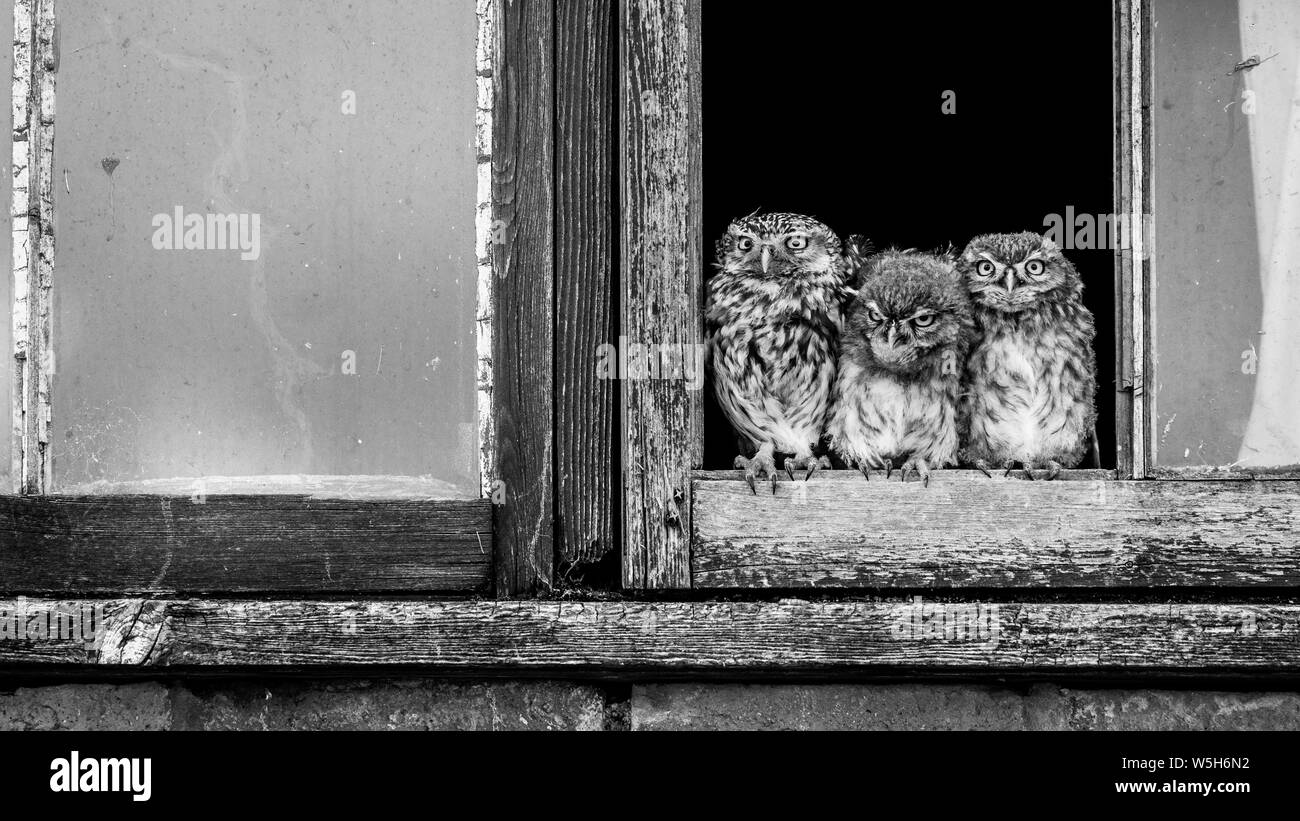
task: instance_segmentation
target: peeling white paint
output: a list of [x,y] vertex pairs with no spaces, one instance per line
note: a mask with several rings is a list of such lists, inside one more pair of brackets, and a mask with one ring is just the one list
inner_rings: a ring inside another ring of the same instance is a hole
[[476,325],[479,460],[480,488],[483,497],[490,497],[495,470],[495,422],[492,412],[493,372],[492,358],[493,342],[493,256],[494,216],[492,192],[492,150],[493,108],[495,100],[495,56],[497,52],[495,17],[495,0],[477,0],[476,11],[479,23],[476,53],[477,87],[476,120],[476,145],[478,160],[477,191],[477,206],[475,219],[477,268]]

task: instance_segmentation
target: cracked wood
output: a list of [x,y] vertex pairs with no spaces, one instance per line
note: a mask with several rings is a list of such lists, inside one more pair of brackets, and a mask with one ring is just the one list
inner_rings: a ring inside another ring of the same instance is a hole
[[186,496],[32,497],[0,496],[0,590],[6,594],[239,593],[263,592],[338,593],[489,591],[492,579],[492,529],[490,503],[485,500],[443,501],[319,499],[301,496],[209,496],[200,502]]
[[696,472],[692,577],[697,588],[803,588],[820,587],[993,588],[1294,587],[1300,583],[1300,483],[1283,481],[1258,482],[1132,482],[1089,479],[1104,472],[1072,471],[1054,482],[987,478],[974,471],[936,471],[928,488],[875,474],[870,482],[850,471],[818,473],[810,482],[779,482],[776,495],[752,493],[735,471]]
[[417,668],[432,672],[477,675],[561,674],[734,675],[740,673],[843,675],[918,673],[1074,674],[1293,675],[1300,671],[1300,605],[1264,603],[1217,604],[981,603],[988,629],[979,635],[927,630],[921,620],[967,613],[971,606],[957,603],[921,605],[916,602],[603,602],[373,601],[369,602],[109,599],[0,601],[0,625],[21,607],[30,626],[44,609],[100,605],[105,616],[95,644],[56,636],[0,641],[0,667],[15,668],[99,665],[181,669],[260,668],[298,670],[325,668]]
[[53,0],[17,0],[14,9],[14,63],[12,88],[13,138],[12,151],[13,181],[11,211],[13,238],[13,356],[14,402],[12,410],[12,461],[17,493],[42,494],[51,482],[51,461],[49,457],[50,389],[52,373],[51,322],[51,292],[54,252],[52,180],[55,100],[56,44]]
[[556,478],[557,544],[561,557],[570,562],[593,562],[602,558],[614,545],[614,513],[616,383],[598,376],[594,358],[601,343],[618,343],[613,325],[614,276],[612,256],[614,246],[613,139],[614,58],[612,45],[613,7],[611,0],[562,0],[556,4],[556,307]]
[[[645,345],[699,345],[702,341],[702,218],[700,42],[701,0],[630,0],[622,4],[621,165],[623,215],[621,250],[623,278],[621,324],[628,341]],[[628,588],[689,588],[690,470],[703,458],[702,398],[681,379],[626,379],[621,382],[624,435],[624,528],[623,583]]]
[[492,399],[494,483],[499,482],[503,502],[496,507],[496,580],[498,596],[527,595],[551,586],[553,567],[554,459],[554,318],[553,59],[553,4],[508,0],[494,0],[495,49],[492,175],[494,214],[504,241],[493,245]]

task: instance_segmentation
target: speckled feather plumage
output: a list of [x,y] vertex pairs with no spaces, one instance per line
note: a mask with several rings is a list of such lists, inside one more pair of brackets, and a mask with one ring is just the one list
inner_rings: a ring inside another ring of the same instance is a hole
[[[1082,282],[1076,270],[1050,240],[1033,233],[985,235],[972,240],[957,263],[973,298],[978,337],[967,362],[963,409],[964,460],[1000,467],[1015,461],[1034,468],[1076,467],[1083,459],[1094,434],[1096,379],[1094,318],[1082,302]],[[1036,277],[1027,273],[1030,259],[1042,262],[1043,272]],[[1014,280],[1014,289],[1006,291],[1007,276]]]
[[[929,469],[950,466],[957,461],[959,446],[959,413],[962,367],[975,330],[966,287],[949,258],[913,252],[888,251],[869,260],[858,295],[850,307],[842,340],[833,411],[828,427],[832,449],[851,467],[879,469],[900,466],[928,477]],[[928,318],[929,325],[918,326],[917,318]]]
[[[846,256],[838,236],[820,221],[796,213],[756,214],[734,221],[716,245],[718,272],[709,280],[705,317],[712,383],[719,405],[750,452],[787,453],[803,460],[818,450],[829,408],[844,306],[852,294],[850,284],[856,273],[854,260]],[[807,237],[807,249],[793,250],[787,246],[788,238],[797,235]],[[775,266],[764,272],[760,262],[765,244]],[[740,247],[745,239],[755,244],[747,251]]]

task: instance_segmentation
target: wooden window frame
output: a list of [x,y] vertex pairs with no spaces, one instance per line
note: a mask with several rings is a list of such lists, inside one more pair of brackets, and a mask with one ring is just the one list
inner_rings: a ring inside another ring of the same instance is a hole
[[[1150,0],[1114,0],[1116,209],[1126,214],[1130,237],[1116,253],[1117,471],[1069,471],[1056,482],[997,482],[970,471],[938,471],[927,488],[864,480],[850,471],[822,473],[809,483],[780,483],[774,495],[754,494],[730,471],[702,471],[702,398],[681,383],[629,382],[623,390],[623,411],[627,437],[623,577],[628,589],[735,593],[756,590],[972,597],[993,605],[1069,594],[1076,615],[1090,625],[1081,638],[1103,655],[1120,652],[1130,639],[1150,643],[1154,656],[1183,669],[1256,668],[1263,644],[1282,637],[1286,652],[1269,656],[1272,669],[1296,671],[1300,658],[1297,626],[1290,615],[1256,613],[1242,620],[1239,608],[1294,595],[1300,580],[1300,486],[1286,473],[1205,471],[1195,483],[1151,470],[1151,414],[1146,391],[1153,358],[1147,330],[1151,307],[1144,214],[1150,214],[1150,62],[1152,15]],[[633,3],[625,47],[624,124],[623,320],[627,337],[640,342],[702,342],[700,3],[694,0],[661,3]],[[1191,605],[1169,604],[1168,619],[1148,619],[1151,597],[1189,601],[1212,595],[1232,641],[1213,665],[1179,647],[1190,631],[1212,646],[1216,637],[1196,626]],[[1100,624],[1116,617],[1144,631],[1107,634]],[[954,641],[956,657],[970,647]]]
[[[298,485],[90,496],[52,494],[49,443],[50,408],[51,290],[57,280],[52,193],[58,41],[54,0],[14,0],[14,356],[13,462],[16,488],[0,495],[0,600],[36,611],[56,597],[256,596],[360,597],[375,601],[402,595],[518,595],[549,587],[551,577],[552,327],[552,119],[538,114],[552,106],[552,16],[546,4],[478,0],[476,151],[478,166],[476,334],[481,483],[480,499],[424,499],[398,479],[373,481],[361,488],[342,477],[310,478]],[[110,620],[105,629],[129,646],[146,627],[144,598],[126,629]],[[0,661],[22,664],[32,649],[0,642]],[[82,660],[103,663],[106,648],[80,648]]]
[[[97,614],[98,639],[0,640],[0,670],[84,674],[91,669],[144,674],[411,671],[438,675],[942,677],[1293,676],[1300,667],[1300,614],[1294,483],[1245,481],[1159,482],[1145,479],[1149,424],[1143,393],[1147,266],[1140,253],[1120,252],[1115,272],[1121,303],[1117,351],[1124,418],[1140,420],[1118,436],[1118,473],[1072,472],[1063,483],[980,482],[958,470],[938,475],[928,490],[831,475],[780,487],[776,499],[744,498],[734,474],[699,471],[704,428],[699,394],[672,380],[600,380],[592,363],[602,342],[697,343],[702,338],[701,99],[699,67],[702,0],[477,0],[488,34],[480,43],[479,101],[480,183],[493,193],[482,214],[498,241],[481,260],[478,322],[484,499],[462,503],[286,497],[116,497],[0,496],[0,579],[0,619],[78,607]],[[52,251],[45,142],[53,121],[54,32],[51,0],[16,0],[32,24],[14,49],[31,53],[21,152],[36,191],[14,213],[37,263],[29,292],[49,289]],[[1146,57],[1151,14],[1146,0],[1116,0],[1116,196],[1126,213],[1149,212]],[[624,598],[565,586],[565,567],[619,557]],[[40,407],[39,321],[18,363],[34,407]],[[973,621],[996,626],[996,635],[948,633]],[[1023,519],[1007,529],[1006,506],[1018,505]]]
[[[1144,214],[1150,213],[1150,1],[1115,0],[1115,191],[1128,239],[1116,250],[1117,471],[1068,470],[1055,482],[995,482],[973,471],[937,471],[927,490],[862,479],[851,471],[822,473],[811,483],[780,483],[775,496],[754,495],[729,471],[702,471],[702,396],[681,382],[627,382],[623,412],[628,435],[624,584],[633,589],[861,588],[986,589],[1056,586],[1079,588],[1293,588],[1300,580],[1300,527],[1286,513],[1300,504],[1300,488],[1287,473],[1206,471],[1206,483],[1153,478],[1151,420],[1146,390],[1153,357],[1147,331],[1151,308]],[[624,95],[624,328],[629,338],[645,342],[702,342],[701,178],[700,4],[682,0],[645,10],[646,23],[631,28]]]
[[[617,536],[612,514],[617,487],[609,473],[615,454],[616,388],[591,367],[597,346],[613,334],[614,177],[613,103],[616,18],[611,0],[477,0],[478,273],[476,314],[482,497],[468,502],[386,497],[382,486],[357,499],[327,480],[311,492],[222,494],[48,495],[49,374],[40,369],[50,343],[49,294],[55,275],[51,188],[57,41],[54,0],[15,0],[15,236],[20,272],[15,347],[15,441],[20,493],[0,493],[0,671],[67,673],[92,669],[246,674],[277,670],[415,669],[490,674],[531,669],[520,644],[554,642],[545,626],[532,633],[516,614],[549,612],[533,597],[552,593],[559,568],[609,557]],[[92,642],[50,631],[53,618],[74,611],[94,625]]]
[[[54,0],[15,0],[13,99],[14,368],[13,449],[15,493],[0,496],[0,515],[13,524],[0,548],[0,593],[11,595],[96,594],[378,594],[399,592],[484,593],[494,589],[493,566],[507,570],[504,586],[532,584],[507,561],[494,561],[493,549],[510,550],[510,538],[493,541],[493,511],[487,496],[472,500],[427,499],[401,478],[315,477],[281,486],[254,482],[249,487],[176,489],[126,495],[51,495],[50,423],[52,289],[56,280],[53,185],[58,38]],[[530,174],[503,182],[492,174],[494,109],[515,101],[495,98],[494,4],[478,3],[476,151],[480,168],[476,226],[479,288],[477,318],[482,477],[498,468],[520,470],[497,446],[495,421],[503,416],[501,402],[530,402],[534,396],[494,392],[494,380],[509,376],[519,360],[515,340],[493,338],[491,326],[496,307],[508,318],[534,295],[501,289],[496,271],[533,262],[504,260],[491,242],[494,220],[514,218],[505,208],[491,209],[502,185],[531,192]],[[543,237],[537,227],[524,226],[514,244],[526,252]]]

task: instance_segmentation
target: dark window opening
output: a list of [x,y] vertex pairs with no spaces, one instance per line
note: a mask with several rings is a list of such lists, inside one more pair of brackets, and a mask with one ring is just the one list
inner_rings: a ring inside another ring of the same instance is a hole
[[[710,3],[703,17],[704,182],[705,278],[713,273],[713,243],[732,219],[756,210],[801,212],[818,217],[842,237],[862,232],[879,248],[939,249],[989,232],[1046,231],[1048,216],[1103,219],[1114,212],[1112,9],[1105,3],[1072,5],[1067,20],[1046,20],[1041,2],[933,7],[911,4],[894,9],[868,4],[838,6],[833,20],[809,24],[786,3],[754,2],[742,10]],[[1074,229],[1066,223],[1066,254],[1084,277],[1086,302],[1096,319],[1098,430],[1102,467],[1115,467],[1114,246],[1073,248]],[[727,468],[736,454],[735,435],[708,388],[705,403],[705,468]],[[955,113],[944,114],[945,91],[954,93]]]

